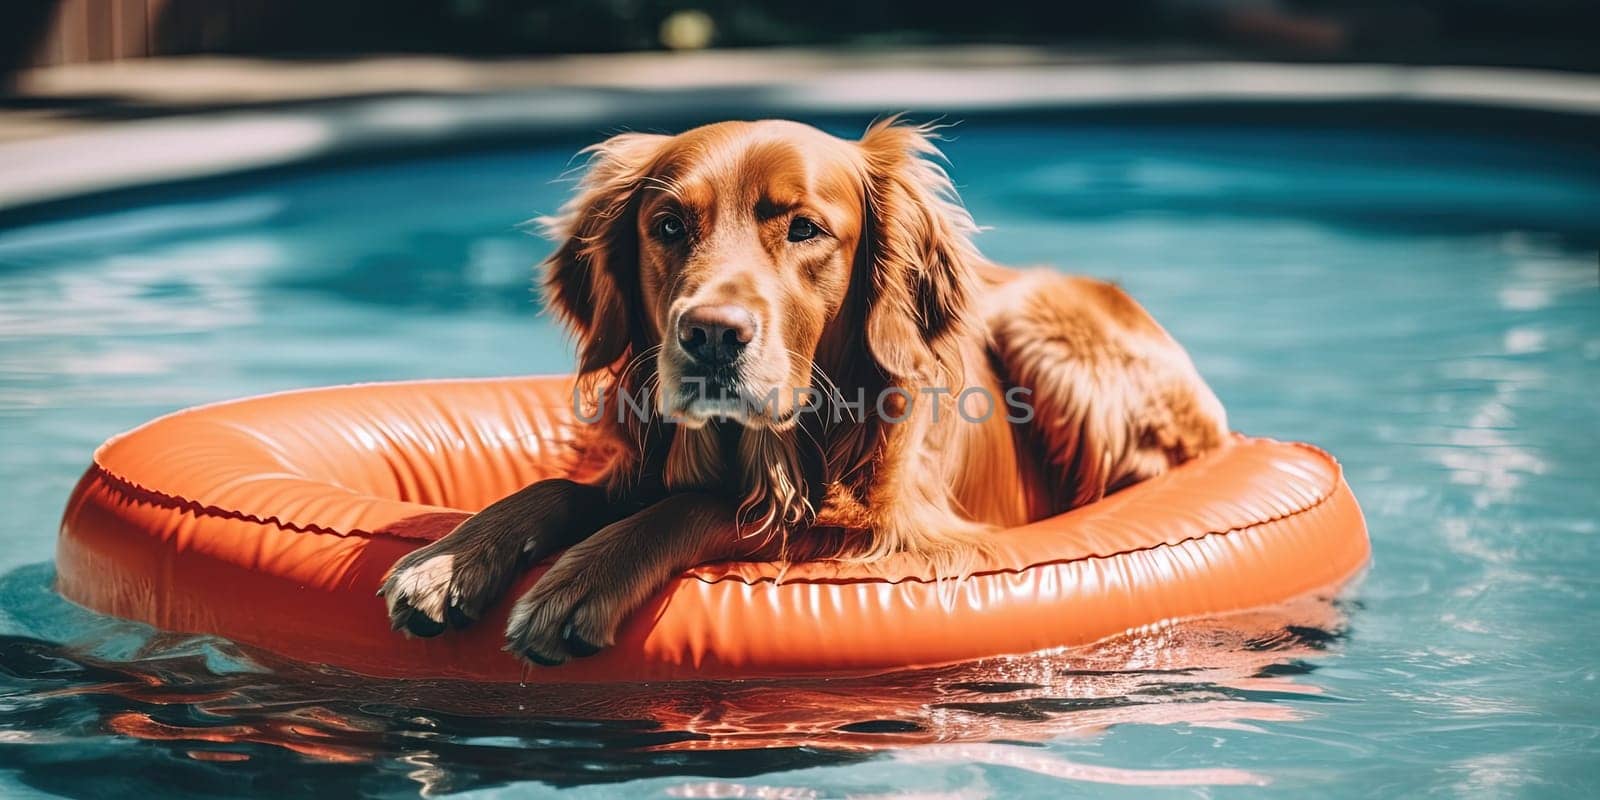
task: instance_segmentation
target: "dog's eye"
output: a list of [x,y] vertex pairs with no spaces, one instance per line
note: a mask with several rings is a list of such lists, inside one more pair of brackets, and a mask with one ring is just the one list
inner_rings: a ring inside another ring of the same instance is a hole
[[683,221],[676,216],[666,215],[658,219],[654,225],[654,232],[661,239],[668,242],[675,241],[683,237],[686,232],[686,227]]
[[812,221],[803,217],[796,217],[791,222],[787,236],[789,242],[799,242],[809,240],[821,234],[821,229]]

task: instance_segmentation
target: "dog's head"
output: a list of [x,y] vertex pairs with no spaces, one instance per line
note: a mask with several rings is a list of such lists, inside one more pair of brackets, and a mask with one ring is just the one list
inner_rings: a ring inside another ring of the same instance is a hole
[[579,336],[581,372],[620,377],[653,360],[656,409],[692,429],[721,417],[747,427],[788,430],[805,407],[810,387],[827,388],[828,373],[864,345],[883,385],[909,385],[949,374],[951,341],[963,325],[972,279],[971,219],[957,202],[927,130],[888,121],[874,125],[859,141],[842,140],[806,125],[782,121],[720,123],[674,136],[628,133],[599,144],[575,197],[548,226],[560,243],[544,277],[548,301]]

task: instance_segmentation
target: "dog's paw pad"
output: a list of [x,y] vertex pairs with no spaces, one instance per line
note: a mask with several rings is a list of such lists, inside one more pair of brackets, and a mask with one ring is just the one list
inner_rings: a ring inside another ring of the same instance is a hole
[[591,642],[575,630],[574,624],[570,621],[563,626],[561,633],[561,639],[566,648],[573,656],[582,658],[597,654],[603,647]]
[[430,638],[438,635],[444,631],[445,625],[429,618],[421,613],[413,612],[405,615],[400,625],[411,635],[423,638]]

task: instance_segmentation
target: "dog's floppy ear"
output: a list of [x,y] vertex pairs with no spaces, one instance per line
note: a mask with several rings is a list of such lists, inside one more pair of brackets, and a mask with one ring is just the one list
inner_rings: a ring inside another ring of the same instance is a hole
[[968,212],[962,207],[946,171],[933,159],[943,157],[932,141],[934,127],[901,125],[895,117],[871,125],[859,143],[866,158],[868,223],[863,245],[871,273],[866,329],[868,346],[879,365],[895,380],[911,382],[948,377],[956,337],[969,325],[967,309],[973,290],[977,254],[968,238],[976,229]]
[[613,367],[625,354],[634,336],[628,311],[637,278],[631,272],[637,259],[637,243],[631,210],[636,188],[667,135],[624,133],[586,149],[591,161],[573,196],[556,216],[538,220],[548,236],[559,242],[557,250],[546,260],[543,287],[547,307],[555,310],[580,341],[580,373],[586,374]]

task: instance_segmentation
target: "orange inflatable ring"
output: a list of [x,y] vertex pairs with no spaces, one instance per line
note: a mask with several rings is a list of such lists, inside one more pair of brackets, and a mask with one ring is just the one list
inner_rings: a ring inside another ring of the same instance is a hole
[[[606,681],[869,673],[1086,644],[1140,627],[1275,604],[1344,582],[1367,561],[1369,549],[1363,517],[1334,459],[1312,446],[1240,437],[1232,446],[1073,512],[997,534],[995,553],[975,574],[956,585],[934,583],[910,560],[891,559],[870,565],[807,563],[787,570],[763,562],[702,565],[678,578],[625,624],[615,647],[558,668],[528,670],[500,648],[509,600],[468,630],[423,640],[393,634],[377,589],[384,573],[399,556],[446,532],[473,510],[531,482],[561,474],[573,464],[570,379],[552,377],[380,384],[298,391],[206,406],[161,418],[103,444],[71,497],[58,539],[57,582],[62,595],[88,608],[171,630],[219,635],[287,657],[372,675],[486,680]],[[537,568],[514,591],[518,594],[539,576]]]

